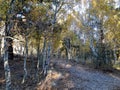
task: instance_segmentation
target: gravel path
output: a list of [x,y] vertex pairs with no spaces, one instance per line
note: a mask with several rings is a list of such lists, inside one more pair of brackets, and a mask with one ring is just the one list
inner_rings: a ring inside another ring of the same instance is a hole
[[52,71],[55,71],[61,75],[61,77],[55,81],[54,80],[54,85],[57,89],[58,90],[120,90],[120,78],[115,76],[111,74],[103,73],[99,71],[92,70],[86,69],[86,68],[79,65],[76,65],[74,66],[67,62],[62,60],[58,60],[60,61],[52,61],[53,65],[52,67]]

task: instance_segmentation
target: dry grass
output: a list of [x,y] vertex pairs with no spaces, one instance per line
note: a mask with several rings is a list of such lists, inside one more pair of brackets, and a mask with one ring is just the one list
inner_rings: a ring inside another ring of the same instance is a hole
[[56,85],[57,80],[58,80],[63,76],[59,73],[54,71],[49,71],[49,73],[43,82],[40,83],[40,85],[38,85],[37,90],[57,90]]

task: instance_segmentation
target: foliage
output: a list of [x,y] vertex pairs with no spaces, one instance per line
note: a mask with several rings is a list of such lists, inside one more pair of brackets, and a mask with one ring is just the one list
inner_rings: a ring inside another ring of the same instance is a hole
[[0,0],[0,18],[3,20],[5,20],[7,12],[10,7],[9,6],[9,1]]

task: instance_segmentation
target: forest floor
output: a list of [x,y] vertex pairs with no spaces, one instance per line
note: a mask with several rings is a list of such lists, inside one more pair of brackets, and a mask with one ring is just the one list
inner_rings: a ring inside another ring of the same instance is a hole
[[49,73],[44,81],[44,82],[41,83],[41,85],[38,85],[38,90],[120,90],[120,77],[118,73],[119,72],[114,71],[112,72],[108,72],[104,71],[106,72],[101,71],[91,68],[90,69],[88,65],[86,68],[86,66],[79,64],[71,62],[67,62],[64,60],[52,60],[51,65],[51,71],[50,69]]
[[[14,61],[11,61],[10,63],[12,78],[12,86],[15,88],[12,90],[120,90],[120,71],[113,70],[115,71],[111,72],[104,71],[106,72],[104,72],[100,70],[92,68],[88,66],[76,63],[76,62],[67,61],[62,59],[63,60],[57,59],[52,59],[50,64],[50,68],[48,72],[48,75],[44,78],[40,77],[42,78],[39,83],[36,83],[31,76],[26,80],[28,81],[24,83],[26,84],[21,84],[21,83],[23,76],[24,72],[23,71],[23,60],[19,61],[18,60]],[[1,65],[0,68],[0,90],[5,90],[4,87],[5,87],[4,72],[3,65]],[[27,64],[28,69],[30,69],[31,68],[30,61],[28,61]],[[34,75],[36,74],[32,74],[30,75]],[[33,70],[32,73],[34,73]],[[30,73],[30,70],[29,71]]]

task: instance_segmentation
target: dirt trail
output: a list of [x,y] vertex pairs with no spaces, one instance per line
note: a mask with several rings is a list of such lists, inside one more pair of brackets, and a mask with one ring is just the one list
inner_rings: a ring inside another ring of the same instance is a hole
[[41,83],[43,84],[38,85],[38,90],[120,90],[120,78],[115,76],[111,74],[103,73],[99,71],[92,70],[86,69],[87,68],[80,66],[82,65],[72,65],[72,63],[67,62],[64,60],[53,60],[51,64],[51,71],[50,69],[49,73],[44,82]]

